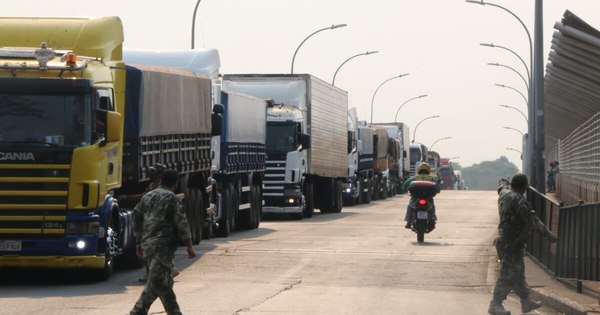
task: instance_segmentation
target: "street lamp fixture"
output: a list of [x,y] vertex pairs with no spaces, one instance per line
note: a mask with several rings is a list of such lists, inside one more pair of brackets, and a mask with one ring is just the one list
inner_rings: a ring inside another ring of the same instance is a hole
[[423,95],[420,95],[416,97],[411,98],[402,103],[398,109],[395,115],[394,122],[398,121],[397,120],[397,117],[400,110],[404,105],[410,101],[421,98],[428,96],[427,94]]
[[199,7],[201,0],[197,0],[194,10],[193,15],[192,21],[191,38],[191,49],[194,49],[195,47],[194,41],[195,39],[195,24],[198,7]]
[[525,67],[528,78],[528,81],[531,81],[531,76],[529,68],[526,63],[519,54],[508,48],[500,45],[496,45],[492,43],[480,43],[481,46],[489,47],[494,48],[500,48],[506,50],[510,52],[514,55],[520,60],[524,67]]
[[515,128],[511,127],[504,126],[503,128],[506,129],[513,130],[519,132],[524,138],[524,133],[521,131]]
[[506,88],[513,90],[521,95],[525,102],[529,109],[529,103],[527,99],[524,94],[515,88],[513,87],[502,84],[496,84],[498,83],[494,84],[499,87]]
[[342,66],[352,59],[361,56],[366,55],[379,53],[379,51],[367,51],[367,52],[354,55],[345,60],[337,69],[334,74],[332,81],[332,85],[335,86],[335,79],[337,75],[337,74]]
[[347,26],[347,24],[336,24],[338,25],[334,25],[320,29],[312,33],[303,40],[299,45],[295,51],[292,59],[291,68],[291,74],[295,73],[294,72],[294,64],[297,53],[300,48],[309,38],[318,33],[327,30],[331,30]]
[[431,151],[433,150],[433,146],[437,143],[444,140],[450,139],[453,137],[444,137],[442,138],[441,138],[433,142],[433,143],[429,148],[430,152]]
[[507,105],[501,104],[499,106],[506,108],[512,109],[517,111],[522,115],[525,120],[527,125],[529,124],[528,118],[526,116],[522,111],[515,107]]
[[394,79],[401,78],[405,76],[409,75],[409,73],[404,73],[406,74],[401,74],[397,76],[392,77],[385,80],[378,86],[374,93],[372,97],[371,106],[371,113],[370,122],[373,123],[373,106],[375,97],[380,88],[386,83]]
[[419,122],[416,126],[414,131],[413,132],[413,136],[412,143],[414,143],[415,142],[416,132],[420,124],[425,121],[429,119],[432,119],[442,117],[438,115],[434,115],[425,118]]
[[519,73],[518,71],[511,67],[503,64],[499,64],[498,62],[494,63],[487,63],[487,65],[494,66],[503,67],[511,70],[517,74],[523,81],[524,82],[527,89],[529,92],[529,85],[527,81],[524,76]]
[[512,151],[518,152],[518,153],[522,154],[522,151],[509,147],[508,147],[505,149]]

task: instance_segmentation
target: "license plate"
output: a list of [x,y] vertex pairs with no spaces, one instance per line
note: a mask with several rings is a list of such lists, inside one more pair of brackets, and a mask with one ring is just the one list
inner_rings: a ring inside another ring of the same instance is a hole
[[426,211],[417,211],[417,219],[428,219],[428,212]]
[[21,241],[16,241],[11,240],[7,241],[0,241],[0,251],[21,251]]

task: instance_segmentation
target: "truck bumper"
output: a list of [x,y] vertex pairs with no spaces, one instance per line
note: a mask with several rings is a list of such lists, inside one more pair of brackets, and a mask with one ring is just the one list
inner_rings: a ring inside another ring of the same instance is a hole
[[291,207],[281,207],[267,206],[263,206],[262,212],[264,213],[283,214],[292,214],[299,213],[303,212],[303,207],[299,206]]
[[6,255],[4,256],[0,256],[0,268],[14,267],[19,268],[51,268],[60,269],[75,268],[98,269],[103,268],[105,263],[105,256],[12,256]]

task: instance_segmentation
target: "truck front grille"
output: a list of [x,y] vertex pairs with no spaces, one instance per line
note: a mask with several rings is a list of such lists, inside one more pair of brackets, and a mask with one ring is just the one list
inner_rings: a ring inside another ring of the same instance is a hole
[[263,196],[268,197],[283,196],[284,185],[285,181],[286,161],[284,160],[266,160],[266,169],[264,178],[263,183]]
[[44,234],[63,234],[66,222],[66,211],[68,199],[68,190],[70,171],[70,165],[30,164],[25,165],[15,164],[0,165],[0,239],[14,238],[16,236],[30,236]]

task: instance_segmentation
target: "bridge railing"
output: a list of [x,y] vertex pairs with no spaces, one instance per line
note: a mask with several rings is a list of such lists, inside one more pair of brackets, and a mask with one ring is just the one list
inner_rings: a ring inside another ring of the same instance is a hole
[[560,173],[557,177],[557,194],[566,204],[576,204],[582,201],[588,203],[593,203],[600,202],[600,113],[599,112],[577,128],[570,134],[566,138],[559,141],[554,149],[548,151],[549,155],[547,160],[555,160],[559,161]]
[[557,243],[552,243],[537,231],[533,233],[528,242],[528,254],[556,277],[584,280],[600,281],[600,203],[565,206],[530,188],[526,194],[540,220],[558,237]]

